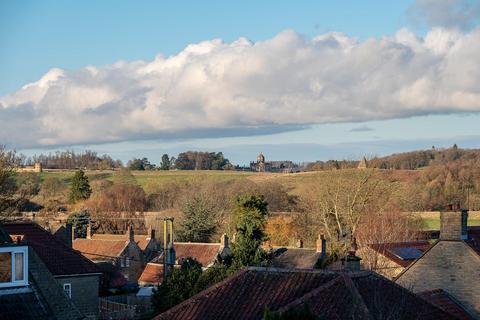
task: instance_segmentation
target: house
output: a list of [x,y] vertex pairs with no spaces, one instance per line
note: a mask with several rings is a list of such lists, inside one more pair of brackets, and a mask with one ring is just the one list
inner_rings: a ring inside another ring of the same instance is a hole
[[[176,259],[175,264],[176,267],[180,266],[182,260],[189,257],[195,259],[202,265],[204,269],[211,267],[219,258],[225,258],[231,254],[231,251],[229,245],[229,239],[227,235],[223,233],[220,243],[204,243],[182,242],[174,242],[174,247]],[[146,265],[139,279],[139,286],[150,286],[157,285],[163,281],[163,274],[164,270],[163,263],[163,254],[160,254]]]
[[398,275],[396,282],[403,287],[410,288],[415,292],[421,292],[442,289],[455,299],[475,318],[480,318],[480,227],[467,228],[468,210],[462,210],[457,206],[450,206],[447,210],[440,213],[440,235],[437,241],[417,259]]
[[101,270],[93,263],[74,250],[67,244],[59,240],[50,233],[35,223],[31,222],[18,222],[16,223],[8,223],[3,225],[4,230],[10,235],[12,239],[19,239],[36,253],[39,259],[46,267],[53,278],[55,283],[65,291],[65,293],[79,312],[89,318],[96,318],[98,313],[98,300],[100,280],[102,275]]
[[28,244],[25,238],[17,236],[13,242],[11,236],[0,224],[0,318],[4,320],[30,320],[55,319],[62,320],[85,319],[85,317],[79,310],[60,285],[36,252],[34,248]]
[[[141,250],[144,256],[145,261],[149,261],[160,249],[160,243],[155,235],[155,230],[150,227],[147,235],[138,235],[134,234],[134,240]],[[90,225],[87,228],[87,239],[100,240],[121,240],[126,241],[129,236],[129,231],[127,230],[126,234],[102,234],[92,233]]]
[[400,242],[388,243],[374,243],[359,249],[358,254],[362,259],[362,265],[364,269],[372,270],[390,279],[393,279],[412,263],[417,258],[421,256],[424,252],[430,248],[431,244],[429,241],[423,240],[417,241]]
[[316,248],[303,248],[303,242],[299,240],[296,248],[288,247],[281,247],[273,248],[273,257],[271,263],[272,267],[287,269],[313,269],[319,266],[320,260],[326,258],[326,241],[323,235],[319,235],[319,238],[317,239]]
[[455,319],[455,317],[389,280],[373,272],[337,272],[314,270],[289,270],[272,268],[250,267],[238,272],[219,283],[205,290],[154,318],[155,320],[212,319],[263,319],[265,310],[275,313],[282,313],[287,311],[308,308],[314,314],[324,319],[433,319],[437,320],[446,319]]
[[[123,275],[127,282],[135,285],[142,272],[145,265],[145,261],[143,253],[136,241],[133,228],[129,226],[127,231],[129,235],[127,239],[122,237],[118,239],[95,239],[91,236],[88,238],[77,238],[73,240],[73,248],[81,253],[82,255],[96,264],[101,268],[105,270],[109,270],[112,275],[116,271]],[[120,285],[123,282],[115,278]],[[114,285],[110,282],[110,286]]]

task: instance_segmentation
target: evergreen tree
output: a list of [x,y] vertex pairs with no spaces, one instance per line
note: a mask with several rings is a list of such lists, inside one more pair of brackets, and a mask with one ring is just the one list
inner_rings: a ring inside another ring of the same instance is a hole
[[182,210],[184,214],[184,219],[181,225],[181,228],[178,234],[180,241],[195,242],[209,242],[217,227],[217,221],[214,206],[210,204],[207,198],[199,194],[194,196],[192,199],[187,200]]
[[161,163],[160,166],[161,170],[169,170],[170,168],[171,162],[170,164],[170,159],[168,155],[169,154],[163,154],[161,159]]
[[82,207],[79,211],[75,212],[67,218],[67,223],[72,224],[72,225],[75,229],[77,236],[81,238],[85,238],[86,236],[86,230],[90,220],[90,214],[86,208]]
[[196,293],[195,286],[202,272],[202,267],[199,262],[192,258],[186,258],[182,263],[180,268],[174,269],[154,291],[152,298],[152,303],[158,312],[162,312],[167,310],[179,303],[187,299]]
[[92,192],[89,183],[88,178],[85,174],[83,170],[78,170],[74,175],[72,179],[71,189],[70,192],[69,199],[71,203],[75,203],[81,200],[84,200],[89,198]]
[[233,262],[236,267],[263,264],[269,261],[267,254],[261,247],[262,243],[268,239],[265,231],[266,221],[268,211],[267,209],[268,205],[263,195],[246,195],[237,197],[235,203],[235,210],[234,215],[236,218],[236,236],[233,245]]

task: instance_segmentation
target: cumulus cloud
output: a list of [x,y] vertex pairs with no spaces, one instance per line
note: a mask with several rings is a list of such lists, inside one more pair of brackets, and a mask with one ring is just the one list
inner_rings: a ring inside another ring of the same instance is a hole
[[229,44],[217,39],[189,45],[182,52],[170,57],[157,56],[153,61],[122,61],[103,67],[90,66],[74,71],[52,69],[36,82],[28,84],[16,92],[0,98],[0,141],[18,146],[95,143],[151,138],[167,138],[176,137],[191,138],[205,136],[215,137],[274,132],[323,123],[376,120],[444,113],[480,111],[480,67],[477,60],[480,55],[480,28],[464,33],[457,31],[435,28],[422,39],[404,28],[391,37],[371,38],[360,42],[341,33],[328,33],[309,39],[291,30],[283,31],[271,39],[253,43],[243,37]]
[[480,21],[480,0],[416,0],[411,6],[408,11],[408,16],[414,24],[427,26],[430,27],[440,27],[452,29],[457,29],[468,30]]

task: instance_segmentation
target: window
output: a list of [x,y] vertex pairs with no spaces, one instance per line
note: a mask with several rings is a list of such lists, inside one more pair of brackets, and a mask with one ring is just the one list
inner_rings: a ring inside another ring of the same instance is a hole
[[129,267],[130,265],[130,258],[128,257],[124,258],[126,259],[125,263],[126,267]]
[[25,286],[28,285],[28,247],[24,246],[13,246],[9,247],[0,247],[0,288],[5,287]]
[[66,295],[70,298],[71,298],[72,288],[70,283],[65,283],[64,285],[63,283],[63,288]]
[[125,267],[125,257],[122,256],[120,259],[120,263],[121,267]]

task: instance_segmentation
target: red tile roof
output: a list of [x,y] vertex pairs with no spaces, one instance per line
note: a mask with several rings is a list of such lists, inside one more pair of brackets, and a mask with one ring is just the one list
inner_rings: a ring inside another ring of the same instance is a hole
[[96,265],[71,248],[35,223],[7,223],[2,226],[10,235],[21,235],[26,244],[31,246],[53,275],[67,275],[78,274],[99,273],[101,272]]
[[[320,271],[294,270],[259,268],[249,268],[238,272],[232,276],[159,315],[155,319],[183,320],[192,319],[262,319],[264,312],[267,307],[274,312],[280,312],[303,305],[308,305],[314,313],[327,319],[345,319],[352,315],[357,319],[377,319],[382,317],[392,315],[391,310],[398,313],[406,319],[451,319],[451,315],[420,298],[407,290],[384,278],[370,272],[364,272],[357,274],[343,274]],[[402,304],[401,310],[395,307]]]
[[[121,240],[125,241],[128,240],[128,235],[122,234],[93,234],[92,237],[93,240]],[[148,235],[134,235],[134,240],[143,252],[144,251],[145,251],[147,247],[151,240]]]
[[147,264],[142,274],[139,279],[139,283],[150,284],[155,285],[161,283],[163,280],[163,264],[153,263],[147,263]]
[[434,290],[426,291],[418,293],[418,295],[426,300],[432,304],[449,313],[455,317],[460,320],[472,320],[473,318],[463,307],[460,303],[455,300],[452,296],[445,291],[441,289],[436,289]]
[[[215,261],[219,252],[220,248],[220,243],[205,243],[175,242],[174,246],[176,254],[176,260],[179,261],[180,259],[190,257],[195,259],[202,264],[203,267],[207,267]],[[161,255],[151,260],[151,262],[158,263],[162,263],[163,256]]]
[[109,260],[113,258],[119,257],[128,243],[128,240],[98,240],[78,238],[73,241],[73,248],[81,252],[84,256],[93,261],[102,261]]
[[393,254],[390,250],[400,248],[413,248],[417,249],[422,253],[429,249],[432,245],[427,241],[421,240],[419,241],[404,242],[392,243],[386,243],[370,244],[369,247],[376,251],[397,264],[403,267],[407,267],[415,260],[404,260]]

